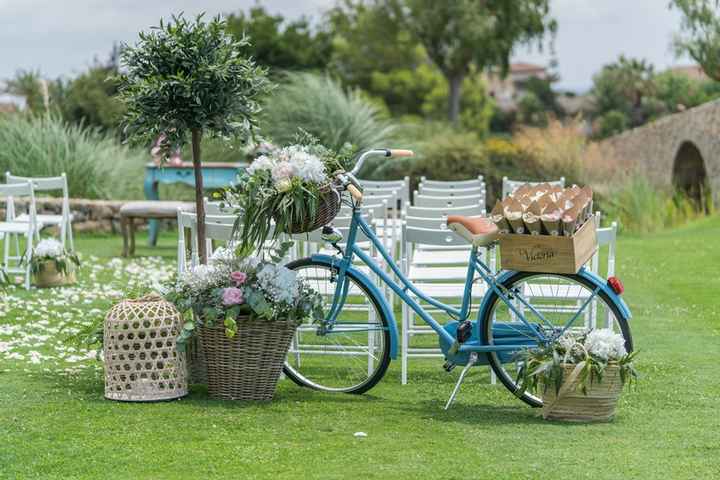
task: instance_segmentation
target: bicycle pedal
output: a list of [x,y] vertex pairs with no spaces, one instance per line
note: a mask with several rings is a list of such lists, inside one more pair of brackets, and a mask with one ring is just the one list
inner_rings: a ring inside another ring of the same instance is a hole
[[448,373],[452,371],[457,365],[456,363],[448,361],[446,361],[443,366],[443,369]]

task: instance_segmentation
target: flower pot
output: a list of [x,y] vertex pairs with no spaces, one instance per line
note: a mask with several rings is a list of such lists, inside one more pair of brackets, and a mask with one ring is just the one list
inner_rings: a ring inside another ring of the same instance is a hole
[[199,340],[206,359],[208,394],[216,399],[268,401],[272,399],[282,370],[291,341],[297,327],[296,322],[270,321],[245,317],[237,317],[237,334],[232,338],[228,338],[222,325],[210,327],[199,326]]
[[594,378],[587,388],[587,394],[583,393],[578,386],[580,380],[572,374],[576,366],[572,364],[563,364],[564,374],[564,381],[557,395],[553,385],[544,387],[542,415],[544,419],[574,422],[599,422],[612,420],[615,415],[617,402],[623,387],[623,383],[620,376],[620,367],[615,364],[610,364],[605,368],[601,382]]
[[43,263],[38,273],[34,274],[34,282],[37,287],[41,288],[45,288],[71,285],[77,282],[74,268],[69,268],[67,275],[66,275],[56,269],[55,261],[49,260]]

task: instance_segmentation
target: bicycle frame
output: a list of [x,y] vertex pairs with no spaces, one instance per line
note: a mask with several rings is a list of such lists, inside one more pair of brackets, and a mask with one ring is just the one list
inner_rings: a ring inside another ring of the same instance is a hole
[[[353,217],[349,230],[345,249],[339,263],[332,262],[338,269],[338,277],[333,303],[325,323],[325,334],[332,334],[332,328],[345,303],[349,283],[346,279],[346,273],[352,266],[353,257],[357,256],[385,284],[448,344],[454,344],[457,340],[423,308],[408,292],[409,291],[419,299],[445,312],[459,321],[468,320],[472,302],[472,286],[477,274],[498,296],[527,328],[536,333],[538,342],[545,343],[552,339],[547,338],[541,329],[535,327],[527,319],[525,314],[518,309],[491,270],[478,256],[477,247],[473,247],[470,252],[464,292],[460,309],[445,304],[423,293],[404,275],[373,230],[362,218],[358,205],[353,204]],[[458,352],[476,352],[481,353],[518,350],[528,345],[509,344],[496,345],[479,342],[468,342],[458,345]],[[388,265],[398,280],[396,281],[356,244],[358,229],[366,236]],[[569,328],[603,288],[603,284],[593,280],[596,286],[580,308],[555,337]],[[519,302],[539,319],[541,323],[552,326],[543,315],[518,292],[513,292],[512,297]],[[479,313],[487,306],[483,303]],[[557,326],[553,326],[555,332]]]

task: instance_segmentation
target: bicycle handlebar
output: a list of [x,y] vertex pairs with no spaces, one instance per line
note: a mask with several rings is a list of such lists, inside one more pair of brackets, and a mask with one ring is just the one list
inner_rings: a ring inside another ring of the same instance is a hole
[[354,168],[349,172],[353,175],[356,175],[360,170],[365,160],[371,156],[380,155],[387,157],[410,157],[414,155],[414,152],[410,150],[398,149],[372,149],[362,153],[359,157]]

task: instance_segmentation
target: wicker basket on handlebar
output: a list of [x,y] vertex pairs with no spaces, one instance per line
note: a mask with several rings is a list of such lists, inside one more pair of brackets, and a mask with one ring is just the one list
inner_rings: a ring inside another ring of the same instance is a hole
[[[300,222],[290,222],[287,226],[285,233],[295,234],[311,232],[320,228],[330,223],[337,215],[340,209],[341,205],[339,192],[330,183],[320,188],[319,193],[319,201],[317,211],[313,217],[308,216]],[[275,215],[276,224],[278,219]]]

